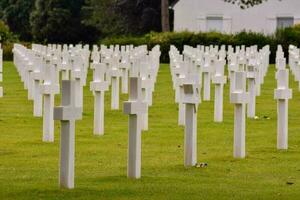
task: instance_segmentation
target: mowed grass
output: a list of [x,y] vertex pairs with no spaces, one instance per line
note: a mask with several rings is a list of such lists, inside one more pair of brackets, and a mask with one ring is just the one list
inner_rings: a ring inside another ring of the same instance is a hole
[[[274,76],[274,66],[271,66],[262,89],[262,95],[257,98],[257,113],[259,120],[247,120],[246,146],[247,158],[242,160],[233,158],[233,105],[229,103],[228,84],[224,92],[224,123],[213,123],[213,102],[204,102],[199,106],[198,119],[198,162],[208,163],[208,168],[183,168],[183,150],[184,128],[177,125],[177,106],[174,102],[174,93],[172,89],[171,78],[168,65],[161,65],[154,95],[154,104],[149,110],[149,131],[142,133],[142,178],[138,180],[127,180],[127,129],[128,117],[120,111],[111,111],[110,106],[110,93],[106,93],[105,104],[105,135],[101,137],[93,136],[93,96],[87,85],[84,89],[84,106],[83,119],[76,122],[76,142],[75,189],[71,190],[59,189],[58,182],[59,150],[59,121],[55,125],[55,143],[42,143],[42,119],[32,117],[32,102],[27,100],[27,93],[24,89],[15,68],[11,62],[4,62],[4,97],[0,99],[0,199],[150,199],[290,199],[299,199],[300,188],[300,96],[297,84],[292,77],[289,83],[295,94],[289,104],[289,151],[276,151],[276,102],[273,98],[273,94],[276,83]],[[122,102],[127,99],[127,95],[121,95],[120,105],[122,109]],[[55,104],[61,104],[58,97]],[[91,81],[91,72],[87,80]],[[263,119],[264,115],[271,119]],[[212,89],[212,99],[215,94]]]

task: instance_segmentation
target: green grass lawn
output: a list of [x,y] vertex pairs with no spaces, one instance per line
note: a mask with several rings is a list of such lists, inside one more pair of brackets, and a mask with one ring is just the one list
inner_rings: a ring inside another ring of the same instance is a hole
[[[84,88],[84,107],[83,120],[76,122],[76,141],[75,190],[63,190],[58,188],[59,130],[59,123],[56,121],[55,138],[55,143],[42,143],[42,119],[32,117],[32,102],[27,100],[27,95],[12,63],[4,62],[4,97],[0,99],[0,199],[123,199],[256,199],[300,199],[300,95],[297,84],[292,77],[289,84],[293,90],[294,95],[289,105],[289,151],[276,151],[276,102],[273,98],[273,93],[276,86],[273,65],[269,70],[262,89],[262,95],[257,98],[257,114],[260,120],[247,120],[246,146],[247,158],[242,160],[233,159],[233,106],[229,102],[228,84],[224,92],[224,123],[213,123],[213,102],[204,102],[199,106],[198,119],[198,162],[208,162],[208,168],[183,168],[183,138],[184,128],[177,125],[177,106],[174,102],[174,93],[172,89],[170,72],[167,65],[162,65],[159,73],[153,100],[153,105],[149,110],[149,131],[142,133],[142,178],[138,180],[129,180],[126,175],[127,165],[127,128],[128,117],[120,111],[110,111],[110,94],[106,93],[105,104],[105,135],[101,137],[93,137],[93,96],[88,87]],[[127,95],[121,95],[121,108],[123,101],[127,99]],[[61,104],[57,97],[56,104]],[[90,72],[88,80],[92,80]],[[267,115],[270,119],[262,119]],[[294,183],[290,186],[287,182]]]

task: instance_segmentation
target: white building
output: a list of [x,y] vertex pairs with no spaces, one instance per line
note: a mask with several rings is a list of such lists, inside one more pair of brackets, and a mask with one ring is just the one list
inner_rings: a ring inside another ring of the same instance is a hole
[[212,31],[217,31],[225,33],[232,33],[239,32],[243,30],[255,32],[261,32],[267,34],[271,34],[275,32],[277,28],[287,27],[296,24],[300,24],[300,0],[269,0],[259,5],[246,9],[242,9],[237,5],[227,3],[222,0],[177,0],[171,6],[174,11],[174,31],[181,31],[185,30],[198,32],[199,31],[205,32]]

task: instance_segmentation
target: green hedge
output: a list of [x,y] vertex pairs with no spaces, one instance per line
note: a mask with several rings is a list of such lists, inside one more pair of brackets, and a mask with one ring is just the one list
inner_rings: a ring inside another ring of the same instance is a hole
[[128,44],[139,45],[146,44],[150,48],[158,44],[161,46],[162,55],[160,60],[163,62],[169,62],[168,53],[170,45],[174,45],[180,50],[182,50],[184,45],[188,45],[196,47],[198,45],[233,45],[231,46],[244,45],[249,46],[254,45],[258,45],[259,49],[266,45],[270,45],[271,53],[271,57],[270,61],[274,63],[276,53],[277,45],[281,44],[287,56],[288,48],[289,44],[293,44],[300,47],[300,26],[295,26],[295,27],[279,30],[273,35],[265,35],[260,33],[248,32],[242,32],[235,34],[225,34],[214,32],[205,33],[199,32],[200,33],[188,32],[178,32],[156,33],[152,32],[141,37],[133,37],[131,36],[127,37],[107,38],[99,41],[99,44],[107,44],[105,45],[114,44],[126,45]]

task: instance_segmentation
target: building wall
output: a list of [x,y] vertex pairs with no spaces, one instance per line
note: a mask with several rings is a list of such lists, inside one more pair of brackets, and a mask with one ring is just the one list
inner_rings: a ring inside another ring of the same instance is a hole
[[229,3],[226,3],[222,0],[180,0],[174,7],[174,30],[177,31],[187,30],[192,31],[207,31],[207,17],[223,17],[223,32],[230,33],[239,32],[243,30],[249,31],[260,32],[267,34],[274,33],[277,27],[277,17],[294,17],[294,23],[296,24],[300,23],[300,0],[284,0],[280,1],[276,0],[269,0],[263,4],[246,9],[241,9],[237,5],[233,5]]

